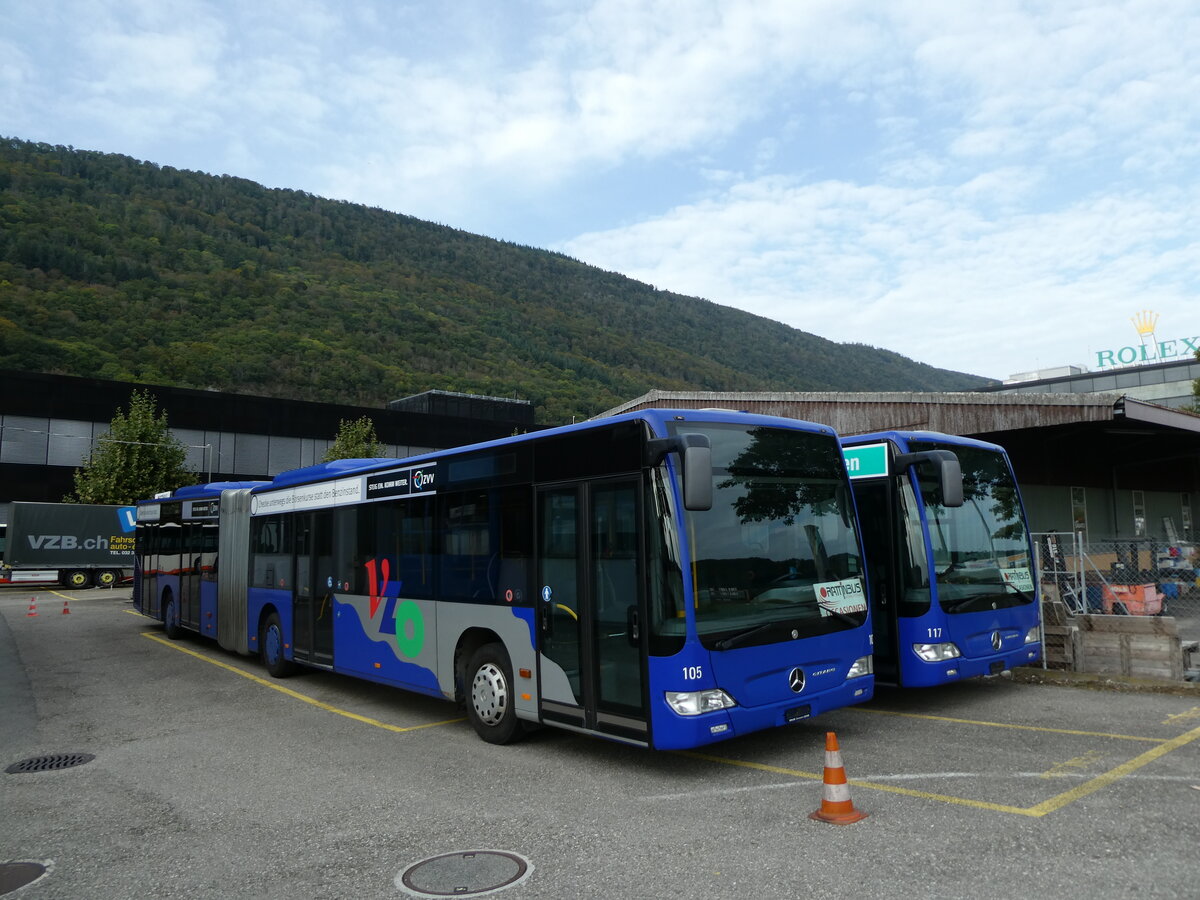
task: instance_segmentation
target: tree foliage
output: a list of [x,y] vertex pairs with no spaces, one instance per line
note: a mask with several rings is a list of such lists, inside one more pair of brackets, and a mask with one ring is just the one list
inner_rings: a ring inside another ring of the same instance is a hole
[[333,443],[324,456],[322,462],[329,462],[344,459],[362,459],[385,457],[384,447],[378,440],[373,420],[368,415],[355,420],[340,419],[339,429]]
[[654,388],[666,390],[959,390],[986,384],[986,379],[933,368],[895,353],[858,344],[838,344],[767,319],[696,298],[670,293],[552,252],[497,241],[403,215],[287,190],[275,190],[241,179],[173,169],[120,156],[0,138],[0,367],[370,406],[431,389],[530,399],[545,425],[588,417]]
[[157,400],[147,391],[133,390],[127,413],[118,408],[107,431],[97,441],[98,445],[74,474],[75,493],[63,499],[70,502],[129,505],[163,491],[194,483],[197,477],[184,466],[187,448],[169,432],[166,411],[156,415]]

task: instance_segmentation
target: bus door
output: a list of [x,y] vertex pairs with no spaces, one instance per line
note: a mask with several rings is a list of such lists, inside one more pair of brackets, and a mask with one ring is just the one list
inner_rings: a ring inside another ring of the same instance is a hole
[[177,610],[181,610],[182,599],[180,595],[180,574],[184,564],[182,554],[183,526],[175,521],[163,521],[160,526],[157,544],[157,557],[154,610],[156,616],[165,616],[167,607],[163,602],[163,595],[169,587],[175,599]]
[[639,555],[642,538],[637,479],[594,481],[576,485],[541,489],[538,495],[538,598],[540,642],[540,710],[544,720],[645,743],[648,736],[642,625],[645,618]]
[[331,667],[333,663],[333,511],[314,512],[295,515],[295,527],[293,633],[293,655],[296,660],[315,666]]
[[900,684],[898,665],[898,616],[900,603],[899,554],[893,482],[888,478],[853,481],[853,487],[864,548],[865,560],[872,609],[874,666],[877,682]]
[[199,631],[201,614],[199,598],[200,587],[201,549],[203,535],[201,522],[184,522],[181,529],[179,567],[179,619],[182,626],[195,631]]

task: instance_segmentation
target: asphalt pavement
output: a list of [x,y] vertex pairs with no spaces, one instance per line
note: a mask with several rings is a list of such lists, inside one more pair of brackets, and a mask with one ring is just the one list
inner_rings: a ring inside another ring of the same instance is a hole
[[[644,751],[546,728],[507,748],[480,742],[454,705],[321,672],[275,681],[256,663],[196,637],[169,642],[156,625],[132,612],[127,591],[8,590],[0,590],[0,767],[52,754],[89,754],[94,759],[56,771],[0,775],[0,863],[38,863],[47,873],[12,896],[34,898],[381,898],[459,895],[507,880],[502,898],[994,897],[1193,898],[1200,896],[1200,691],[1100,690],[995,679],[914,692],[880,690],[871,704],[688,753]],[[853,803],[867,818],[845,827],[812,820],[825,798],[825,735],[837,734]]]

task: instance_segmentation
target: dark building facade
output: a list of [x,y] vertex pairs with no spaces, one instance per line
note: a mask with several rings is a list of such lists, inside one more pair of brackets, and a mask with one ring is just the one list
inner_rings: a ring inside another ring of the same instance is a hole
[[284,471],[320,462],[343,421],[369,416],[388,455],[401,458],[428,451],[490,440],[534,429],[531,403],[469,395],[469,405],[451,404],[424,394],[398,402],[398,409],[349,406],[16,371],[0,371],[0,506],[12,501],[58,501],[73,488],[73,473],[95,447],[118,409],[128,409],[132,390],[146,388],[157,399],[159,409],[167,412],[172,433],[188,448],[187,464],[205,481],[265,479]]

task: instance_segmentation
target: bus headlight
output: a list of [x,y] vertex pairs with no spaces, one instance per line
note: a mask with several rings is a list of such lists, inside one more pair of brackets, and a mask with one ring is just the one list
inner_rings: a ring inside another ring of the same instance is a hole
[[857,659],[850,668],[846,677],[850,679],[865,676],[873,673],[873,656],[869,655]]
[[1025,644],[1036,643],[1041,641],[1040,626],[1035,626],[1027,632],[1024,641]]
[[935,662],[958,658],[962,654],[954,643],[938,643],[936,644],[913,644],[913,651],[923,660],[929,662]]
[[668,703],[677,714],[684,716],[694,716],[737,706],[736,702],[725,692],[720,689],[712,689],[695,692],[665,692],[665,697]]

